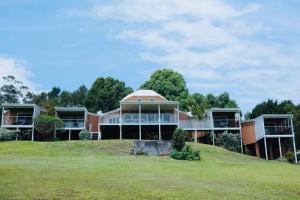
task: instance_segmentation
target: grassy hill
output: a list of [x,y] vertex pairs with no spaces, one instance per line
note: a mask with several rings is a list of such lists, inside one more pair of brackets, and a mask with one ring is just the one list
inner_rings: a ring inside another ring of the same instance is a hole
[[266,161],[227,151],[221,148],[200,144],[193,146],[201,149],[202,161],[179,161],[166,157],[144,156],[132,156],[128,155],[132,145],[132,141],[115,141],[89,141],[83,142],[79,141],[65,142],[0,142],[0,199],[63,199],[67,198],[80,199],[200,199],[213,199],[300,199],[300,166],[274,161]]

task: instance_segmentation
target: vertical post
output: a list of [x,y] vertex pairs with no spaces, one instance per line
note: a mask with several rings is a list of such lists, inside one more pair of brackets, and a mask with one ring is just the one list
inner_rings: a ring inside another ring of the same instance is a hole
[[265,154],[266,160],[268,160],[268,156],[267,151],[268,153],[267,148],[267,143],[265,135],[264,137],[264,142],[265,150]]
[[57,130],[56,129],[56,125],[54,128],[54,139],[56,139],[56,134]]
[[293,142],[293,146],[295,159],[295,163],[298,163],[297,156],[295,141],[295,136],[293,124],[292,117],[290,120],[292,133],[293,137],[292,136]]
[[32,135],[31,140],[34,141],[34,124],[35,110],[35,105],[33,109],[32,123]]
[[180,116],[179,108],[179,104],[177,104],[177,128],[179,128]]
[[194,129],[194,142],[197,143],[197,134],[196,136],[197,132],[196,129],[195,131]]
[[71,139],[71,129],[69,129],[69,142]]
[[120,140],[122,140],[122,105],[120,105],[120,112],[119,121],[119,125],[120,127],[119,126],[120,130]]
[[17,142],[18,139],[18,131],[19,129],[17,125],[16,139]]
[[142,138],[141,133],[141,104],[139,104],[139,140],[143,139]]
[[212,131],[213,141],[213,146],[215,146],[215,137],[214,130]]
[[4,115],[4,107],[2,107],[2,111],[1,116],[2,114],[1,119],[1,128],[3,125],[4,117],[3,113]]
[[161,113],[159,112],[161,112],[160,108],[160,104],[158,104],[158,116],[159,130],[159,140],[161,140]]
[[239,119],[238,117],[239,121],[239,126],[240,138],[241,150],[242,155],[243,153],[243,141],[241,127],[240,112],[239,114]]
[[101,135],[100,122],[98,122],[98,142],[101,138]]
[[281,141],[280,137],[278,137],[279,147],[280,159],[282,156],[282,150],[281,145]]

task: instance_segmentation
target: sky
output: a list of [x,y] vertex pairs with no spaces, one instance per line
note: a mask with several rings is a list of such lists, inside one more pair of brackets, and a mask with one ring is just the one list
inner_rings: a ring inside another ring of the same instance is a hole
[[280,100],[289,99],[296,103],[300,103],[300,0],[252,0],[209,0],[98,0],[64,0],[0,0],[0,76],[12,74],[36,92],[49,90],[54,86],[58,86],[65,90],[76,90],[82,83],[89,87],[97,77],[110,76],[123,81],[128,85],[136,89],[145,81],[149,79],[151,73],[158,69],[166,67],[176,70],[184,76],[190,93],[198,92],[205,94],[212,93],[217,95],[225,91],[229,92],[232,98],[236,100],[243,111],[249,111],[257,104],[269,98]]

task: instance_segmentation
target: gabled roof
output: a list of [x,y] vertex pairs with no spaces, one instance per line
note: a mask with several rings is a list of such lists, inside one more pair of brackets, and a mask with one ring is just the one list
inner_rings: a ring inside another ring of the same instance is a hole
[[161,98],[166,101],[167,101],[167,99],[161,95],[156,92],[152,90],[145,90],[142,89],[138,90],[128,95],[121,100],[121,102],[132,97],[136,96],[140,97],[141,96],[145,96],[152,97],[157,96]]

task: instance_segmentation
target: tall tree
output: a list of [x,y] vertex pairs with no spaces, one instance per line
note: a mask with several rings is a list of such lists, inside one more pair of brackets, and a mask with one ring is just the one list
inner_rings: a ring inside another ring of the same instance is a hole
[[83,106],[85,105],[86,97],[87,99],[88,90],[86,86],[85,85],[81,85],[79,88],[72,93],[73,103],[73,105],[78,106]]
[[22,83],[23,82],[17,80],[14,76],[10,75],[7,75],[9,76],[2,77],[5,82],[0,88],[0,103],[20,103],[21,100],[24,95],[24,93],[28,91],[30,89]]
[[188,96],[188,90],[186,87],[186,83],[183,77],[180,73],[176,72],[171,69],[161,69],[156,71],[151,75],[149,80],[144,83],[139,87],[142,89],[148,89],[153,90],[165,97],[169,100],[174,101],[179,101],[180,103],[180,107],[185,110],[189,109],[185,103],[183,102],[187,100]]
[[133,92],[132,88],[128,87],[125,86],[125,83],[116,79],[109,77],[105,78],[101,77],[94,82],[88,93],[85,105],[89,110],[93,112],[97,112],[101,110],[105,112],[115,109],[119,107],[119,101],[127,95]]

